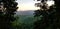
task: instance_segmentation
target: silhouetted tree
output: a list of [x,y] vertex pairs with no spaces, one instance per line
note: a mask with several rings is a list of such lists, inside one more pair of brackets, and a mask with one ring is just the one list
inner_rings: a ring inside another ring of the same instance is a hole
[[[45,1],[47,0],[44,0],[40,1],[44,4],[42,5],[38,5],[37,3],[37,6],[41,7],[41,9],[36,11],[34,14],[35,14],[35,17],[41,16],[42,15],[43,16],[42,19],[38,20],[34,23],[34,29],[59,29],[59,24],[58,26],[59,23],[58,22],[59,20],[57,16],[57,11],[59,13],[55,7],[57,5],[53,5],[49,7],[49,10],[47,7],[45,4],[46,4]],[[42,10],[42,11],[41,12],[41,10]],[[58,14],[58,16],[59,16],[59,15]]]
[[[17,6],[18,3],[14,2],[17,0],[0,0],[0,3],[3,8],[1,9],[0,10],[0,29],[13,29],[10,24],[11,24],[11,22],[15,20],[15,19],[14,15],[18,7]],[[1,8],[1,7],[0,6],[0,8]]]
[[56,27],[59,29],[60,29],[59,25],[60,27],[60,0],[53,0],[55,1],[56,11],[56,18],[57,20],[55,26]]

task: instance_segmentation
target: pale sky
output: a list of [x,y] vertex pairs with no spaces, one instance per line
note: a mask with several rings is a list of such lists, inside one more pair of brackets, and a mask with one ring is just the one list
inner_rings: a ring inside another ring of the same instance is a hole
[[[36,10],[40,8],[34,6],[34,4],[37,2],[33,0],[17,0],[18,4],[18,8],[19,6],[18,11],[22,11],[31,10]],[[52,3],[53,4],[52,0],[50,3],[48,0],[49,7]]]

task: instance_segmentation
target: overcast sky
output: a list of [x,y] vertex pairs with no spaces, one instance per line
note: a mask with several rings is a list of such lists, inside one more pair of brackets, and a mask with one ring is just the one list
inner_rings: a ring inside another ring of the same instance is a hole
[[34,10],[38,8],[34,6],[35,2],[36,1],[30,0],[17,0],[19,9],[17,10],[19,11],[23,11],[30,10]]
[[[33,0],[17,0],[19,9],[18,10],[18,11],[22,11],[31,10],[35,10],[40,9],[38,8],[33,5],[37,2]],[[53,2],[48,2],[50,6]]]

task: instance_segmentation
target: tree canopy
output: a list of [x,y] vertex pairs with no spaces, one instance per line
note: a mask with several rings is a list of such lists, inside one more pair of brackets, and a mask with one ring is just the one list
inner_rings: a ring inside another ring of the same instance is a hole
[[[43,5],[40,5],[36,4],[37,6],[41,8],[41,9],[34,11],[35,13],[34,12],[35,15],[33,16],[37,17],[42,15],[43,16],[41,20],[37,20],[34,24],[34,26],[35,24],[34,29],[60,29],[60,26],[59,28],[60,25],[59,26],[60,23],[60,9],[59,11],[60,7],[59,5],[60,5],[59,1],[60,3],[60,0],[54,0],[55,2],[56,3],[48,8],[50,9],[45,8],[48,7],[44,4],[47,4],[45,2],[48,0],[41,0],[41,1],[41,2]],[[40,1],[40,0],[39,0],[36,1]],[[40,4],[40,3],[39,2],[39,4]]]
[[[2,9],[0,9],[0,29],[12,29],[10,24],[11,24],[11,21],[14,21],[16,18],[14,17],[14,15],[17,10],[19,8],[17,7],[18,4],[17,2],[15,2],[16,0],[0,0],[0,4],[2,7],[0,7],[0,8],[2,8]],[[3,8],[2,7],[3,7]]]

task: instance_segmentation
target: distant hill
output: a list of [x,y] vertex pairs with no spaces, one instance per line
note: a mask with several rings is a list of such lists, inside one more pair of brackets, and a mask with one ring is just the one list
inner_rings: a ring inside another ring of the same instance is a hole
[[34,11],[35,10],[29,10],[27,11],[17,11],[16,14],[19,15],[33,15]]

